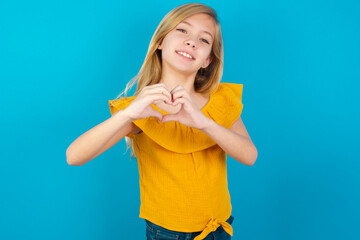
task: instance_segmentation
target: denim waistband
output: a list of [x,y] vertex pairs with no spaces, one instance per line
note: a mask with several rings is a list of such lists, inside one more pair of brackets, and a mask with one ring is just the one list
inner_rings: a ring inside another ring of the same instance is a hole
[[[174,231],[167,229],[155,224],[150,221],[146,219],[145,219],[147,226],[150,230],[150,231],[154,231],[154,228],[167,231],[170,231],[177,234],[192,233],[200,233],[203,231],[191,232],[184,232]],[[234,216],[231,215],[226,221],[227,223],[232,224],[233,220],[234,220]]]

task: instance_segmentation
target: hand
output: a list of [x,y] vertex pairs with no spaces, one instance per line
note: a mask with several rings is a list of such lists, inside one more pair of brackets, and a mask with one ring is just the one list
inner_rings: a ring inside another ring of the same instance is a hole
[[163,117],[162,113],[152,108],[151,104],[158,101],[163,101],[168,104],[171,104],[171,95],[169,91],[163,83],[154,84],[149,86],[144,87],[134,100],[130,103],[128,107],[124,109],[132,121],[149,117],[157,117],[161,122]]
[[201,111],[195,104],[189,94],[183,86],[179,85],[170,92],[172,96],[173,100],[172,105],[177,106],[175,105],[182,104],[180,111],[175,114],[168,114],[163,116],[162,121],[163,123],[171,121],[177,121],[189,127],[200,129],[204,128],[204,127],[209,120]]

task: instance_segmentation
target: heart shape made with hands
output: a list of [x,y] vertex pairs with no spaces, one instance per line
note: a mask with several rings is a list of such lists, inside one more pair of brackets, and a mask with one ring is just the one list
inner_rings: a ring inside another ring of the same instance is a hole
[[164,111],[171,114],[175,114],[179,112],[181,110],[182,104],[180,103],[176,105],[173,105],[165,103],[163,100],[155,100],[153,104],[157,107],[163,111]]
[[[155,100],[153,104],[157,107],[163,111],[164,111],[170,114],[174,114],[178,113],[181,109],[183,104],[179,103],[177,105],[173,105],[169,104],[162,100]],[[170,91],[169,92],[171,96],[171,99],[173,99],[173,95],[172,92],[176,87]]]

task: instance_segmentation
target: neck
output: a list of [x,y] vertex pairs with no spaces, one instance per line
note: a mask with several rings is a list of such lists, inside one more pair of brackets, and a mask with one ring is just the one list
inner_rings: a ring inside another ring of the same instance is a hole
[[159,82],[159,83],[163,83],[165,84],[167,89],[170,91],[179,85],[183,86],[188,92],[192,97],[195,93],[196,94],[194,86],[195,76],[196,76],[196,72],[192,73],[179,72],[179,71],[170,67],[165,64],[164,64],[162,68],[161,78]]

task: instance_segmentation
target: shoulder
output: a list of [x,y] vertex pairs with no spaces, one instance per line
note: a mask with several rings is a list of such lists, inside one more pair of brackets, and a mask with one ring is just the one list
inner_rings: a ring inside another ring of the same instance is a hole
[[241,115],[243,108],[242,100],[242,96],[243,84],[231,83],[224,83],[219,84],[217,90],[212,94],[211,103],[205,110],[204,114],[208,117],[212,119],[217,123],[229,129],[236,119]]
[[217,92],[223,93],[224,92],[232,91],[234,93],[238,95],[238,94],[242,94],[243,86],[243,84],[233,83],[221,82],[218,87]]
[[234,83],[230,83],[222,82],[224,83],[220,83],[214,93],[212,94],[213,100],[219,104],[230,104],[241,103],[242,94],[243,90],[243,84]]

